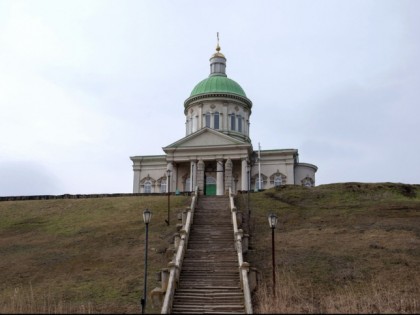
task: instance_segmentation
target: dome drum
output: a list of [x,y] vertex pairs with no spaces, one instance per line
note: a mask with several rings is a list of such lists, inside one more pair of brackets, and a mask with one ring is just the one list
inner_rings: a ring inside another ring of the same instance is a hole
[[252,102],[248,99],[235,94],[221,93],[209,93],[207,94],[202,94],[189,97],[184,103],[184,113],[186,113],[190,107],[194,106],[197,102],[201,102],[209,100],[210,101],[218,101],[231,102],[243,107],[250,112],[252,107]]

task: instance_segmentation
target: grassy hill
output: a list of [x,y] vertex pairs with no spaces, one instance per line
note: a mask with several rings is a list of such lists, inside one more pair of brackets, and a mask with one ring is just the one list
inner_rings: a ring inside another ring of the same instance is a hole
[[[288,186],[250,194],[248,203],[246,194],[237,196],[237,204],[244,214],[244,230],[250,234],[250,250],[245,259],[260,271],[261,285],[255,297],[255,312],[326,312],[337,313],[398,312],[419,313],[420,253],[420,186],[388,183],[366,184],[360,182],[317,186],[313,188]],[[189,196],[171,196],[171,224],[169,228],[164,221],[167,216],[167,196],[128,197],[0,202],[0,313],[34,312],[77,313],[140,313],[139,301],[143,294],[144,228],[142,213],[145,208],[151,209],[153,215],[149,230],[149,262],[148,291],[159,286],[155,273],[166,267],[171,255],[167,248],[172,248],[172,236],[176,231],[177,213],[190,204]],[[266,216],[271,212],[277,213],[280,222],[276,230],[277,298],[271,303],[271,233]],[[147,312],[159,312],[148,299]]]
[[[251,212],[250,229],[252,250],[248,255],[248,262],[259,267],[265,284],[271,285],[271,232],[268,225],[267,214],[272,211],[278,215],[280,223],[276,231],[276,261],[278,268],[278,303],[271,303],[269,291],[259,294],[260,303],[259,312],[301,313],[305,312],[326,313],[372,313],[403,312],[420,313],[420,186],[386,183],[374,184],[346,183],[340,184],[323,185],[313,188],[294,186],[284,186],[276,190],[270,190],[251,195]],[[245,198],[241,198],[242,206],[246,205]]]

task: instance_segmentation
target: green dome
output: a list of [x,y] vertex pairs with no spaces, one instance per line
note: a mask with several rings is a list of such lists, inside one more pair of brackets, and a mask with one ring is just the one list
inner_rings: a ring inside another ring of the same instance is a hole
[[245,93],[241,86],[233,80],[230,79],[225,76],[217,75],[213,75],[203,80],[196,85],[192,91],[190,97],[195,96],[200,94],[215,93],[226,93],[235,94],[243,97],[247,97]]

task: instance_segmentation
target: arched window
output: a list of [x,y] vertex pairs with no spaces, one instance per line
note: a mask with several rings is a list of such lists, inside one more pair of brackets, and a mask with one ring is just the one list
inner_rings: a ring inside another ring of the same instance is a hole
[[144,193],[151,193],[152,191],[152,182],[150,180],[146,180],[144,183]]
[[276,175],[274,178],[274,186],[277,187],[282,185],[282,177],[280,175]]
[[214,129],[219,129],[219,112],[215,112],[214,115]]
[[242,119],[241,115],[239,115],[237,116],[238,120],[238,132],[242,132]]
[[[264,180],[262,176],[260,182],[259,179],[257,176],[255,183],[255,190],[264,189]],[[260,186],[259,184],[260,183]]]
[[160,192],[163,193],[167,192],[166,189],[167,184],[166,183],[166,178],[162,178],[160,185]]
[[314,185],[314,180],[311,178],[307,176],[308,177],[306,177],[301,181],[303,186],[308,187],[313,187]]
[[211,120],[211,116],[210,112],[207,112],[205,116],[205,126],[209,128],[210,128],[211,124],[210,126]]
[[235,121],[236,123],[236,118],[235,114],[231,114],[231,128],[229,129],[234,130],[236,130],[236,126]]

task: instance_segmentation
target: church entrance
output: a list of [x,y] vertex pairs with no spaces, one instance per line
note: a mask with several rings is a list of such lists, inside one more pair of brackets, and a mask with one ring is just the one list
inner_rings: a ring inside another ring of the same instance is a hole
[[204,194],[209,196],[216,195],[216,180],[214,177],[210,176],[205,176],[205,190]]

